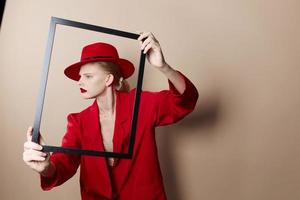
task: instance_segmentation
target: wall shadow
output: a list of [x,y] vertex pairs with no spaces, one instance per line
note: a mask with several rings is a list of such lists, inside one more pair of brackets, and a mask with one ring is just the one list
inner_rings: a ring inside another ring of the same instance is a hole
[[[182,134],[202,134],[207,132],[207,129],[214,128],[218,122],[220,117],[220,112],[221,108],[220,99],[217,95],[213,97],[204,102],[198,102],[197,106],[194,111],[185,118],[172,127],[172,125],[166,128],[164,127],[159,128],[158,132],[159,136],[159,144],[160,148],[159,155],[161,166],[164,178],[164,184],[168,199],[173,200],[185,200],[183,196],[183,192],[180,187],[180,181],[179,183],[177,172],[178,172],[176,164],[178,161],[174,154],[174,150],[175,146],[174,142],[177,137]],[[188,131],[179,133],[175,130],[179,127]],[[188,130],[193,130],[197,129],[197,132]],[[205,129],[206,131],[201,131],[201,129]]]

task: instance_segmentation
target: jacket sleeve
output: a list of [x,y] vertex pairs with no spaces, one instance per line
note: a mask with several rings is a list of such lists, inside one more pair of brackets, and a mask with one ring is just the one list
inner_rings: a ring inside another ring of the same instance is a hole
[[[55,165],[56,169],[54,176],[50,177],[45,177],[41,175],[40,174],[41,188],[44,190],[49,190],[56,186],[60,185],[62,184],[73,176],[76,172],[80,163],[80,156],[78,155],[59,153],[53,153],[50,157],[50,161]],[[78,116],[75,114],[70,114],[67,118],[68,120],[67,129],[62,141],[62,147],[65,147],[80,148],[80,142],[79,135],[80,129]]]
[[181,94],[177,91],[173,84],[168,80],[169,86],[169,90],[165,90],[155,93],[154,92],[155,112],[154,110],[155,116],[155,126],[161,126],[171,124],[176,122],[182,119],[188,114],[193,111],[197,102],[198,96],[198,92],[196,88],[190,80],[185,76],[179,72],[182,76],[184,80],[186,86],[184,92]]

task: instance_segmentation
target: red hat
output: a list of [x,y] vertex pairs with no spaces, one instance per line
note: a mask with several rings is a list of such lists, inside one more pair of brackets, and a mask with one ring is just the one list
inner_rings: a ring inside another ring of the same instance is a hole
[[79,62],[76,63],[71,65],[64,70],[64,74],[69,78],[73,80],[77,81],[81,78],[80,77],[79,73],[81,66],[87,63],[100,61],[111,62],[112,62],[118,65],[121,73],[124,79],[128,78],[129,77],[133,74],[134,70],[134,65],[129,61],[125,59],[119,58],[119,56],[116,48],[110,44],[99,42],[100,43],[95,43],[85,46],[82,50],[81,58]]

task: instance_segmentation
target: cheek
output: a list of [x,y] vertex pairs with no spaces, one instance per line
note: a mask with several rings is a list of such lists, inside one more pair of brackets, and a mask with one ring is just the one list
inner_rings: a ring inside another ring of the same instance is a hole
[[105,86],[105,85],[104,81],[98,81],[100,80],[96,81],[95,81],[90,84],[90,90],[94,91],[95,92],[99,92],[103,90],[104,90]]

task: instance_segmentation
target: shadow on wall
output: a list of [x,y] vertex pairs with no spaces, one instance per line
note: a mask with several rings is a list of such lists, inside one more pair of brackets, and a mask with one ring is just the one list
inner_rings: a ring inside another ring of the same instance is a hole
[[[198,101],[197,106],[193,112],[184,119],[174,126],[174,125],[167,128],[161,128],[162,130],[159,134],[159,144],[163,150],[159,152],[160,161],[163,171],[167,172],[167,177],[164,178],[164,183],[168,199],[175,200],[185,200],[180,189],[180,185],[177,178],[176,173],[176,157],[174,154],[174,141],[178,136],[180,134],[184,134],[189,133],[196,134],[194,133],[200,134],[207,133],[207,130],[211,129],[215,127],[219,120],[220,114],[220,100],[216,94],[214,97],[202,102]],[[178,133],[178,127],[187,131],[183,133]],[[189,129],[197,130],[197,132],[193,131],[189,131]],[[205,129],[205,132],[200,130]],[[186,135],[187,138],[191,135]]]

